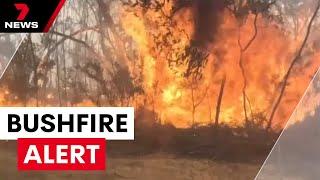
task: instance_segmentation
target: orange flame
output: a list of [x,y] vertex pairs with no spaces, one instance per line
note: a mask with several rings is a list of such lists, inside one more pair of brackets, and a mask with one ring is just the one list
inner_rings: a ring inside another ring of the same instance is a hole
[[[185,49],[190,43],[194,28],[192,10],[187,8],[177,13],[169,24],[159,11],[136,9],[132,10],[124,9],[122,19],[122,24],[126,32],[136,44],[140,60],[143,65],[144,90],[150,96],[155,97],[153,104],[162,121],[172,123],[178,127],[187,127],[191,125],[193,108],[192,104],[198,104],[194,114],[197,124],[207,124],[212,122],[218,97],[220,84],[223,74],[227,77],[220,115],[220,122],[232,125],[243,125],[244,115],[242,95],[243,79],[239,65],[240,51],[238,41],[239,36],[241,45],[247,43],[254,33],[254,15],[249,15],[248,19],[239,27],[239,21],[227,11],[222,15],[223,20],[215,35],[215,40],[207,46],[209,53],[208,62],[204,68],[202,79],[196,82],[182,76],[186,68],[184,65],[170,67],[167,57],[176,54],[183,54]],[[276,24],[259,16],[257,22],[258,33],[252,44],[243,55],[245,74],[248,81],[246,91],[249,101],[249,116],[253,119],[256,114],[261,113],[267,119],[276,98],[279,94],[279,89],[282,81],[300,43],[284,33]],[[309,82],[319,63],[315,61],[316,56],[303,58],[291,76],[285,96],[276,114],[275,124],[283,125],[290,115]],[[167,36],[167,28],[172,32],[172,36]],[[164,47],[155,45],[159,42],[164,44]],[[164,40],[171,46],[166,48]],[[193,93],[195,99],[191,99]]]

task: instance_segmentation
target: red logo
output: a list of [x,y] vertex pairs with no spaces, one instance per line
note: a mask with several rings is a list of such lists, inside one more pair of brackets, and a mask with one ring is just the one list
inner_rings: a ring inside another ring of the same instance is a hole
[[17,10],[21,12],[20,13],[17,18],[18,21],[23,21],[26,17],[29,12],[29,8],[27,4],[21,3],[17,3],[15,4],[14,4]]
[[18,139],[18,170],[85,170],[106,170],[106,143],[105,139]]

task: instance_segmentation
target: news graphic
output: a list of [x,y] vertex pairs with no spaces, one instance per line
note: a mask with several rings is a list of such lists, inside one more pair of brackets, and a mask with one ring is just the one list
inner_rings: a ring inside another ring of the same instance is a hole
[[0,5],[1,10],[0,11],[0,32],[4,32],[8,33],[17,32],[15,33],[22,32],[48,32],[60,11],[66,0],[48,0],[44,1],[34,0],[1,0]]
[[[256,0],[250,1],[216,0],[87,0],[4,1],[0,3],[6,11],[0,11],[0,25],[7,26],[7,30],[0,34],[0,119],[0,180],[122,180],[126,179],[157,180],[228,180],[319,179],[319,144],[320,60],[320,0]],[[38,29],[31,27],[38,21]]]
[[18,161],[17,159],[18,166],[18,170],[22,171],[43,170],[61,171],[66,170],[71,170],[75,171],[84,170],[88,171],[95,170],[106,170],[106,143],[105,139],[92,139],[94,138],[86,139],[34,139],[18,139]]
[[133,108],[88,108],[73,107],[55,108],[48,107],[44,108],[25,108],[12,107],[8,108],[2,107],[0,110],[1,125],[0,140],[17,140],[18,170],[106,170],[106,140],[134,140],[134,112]]

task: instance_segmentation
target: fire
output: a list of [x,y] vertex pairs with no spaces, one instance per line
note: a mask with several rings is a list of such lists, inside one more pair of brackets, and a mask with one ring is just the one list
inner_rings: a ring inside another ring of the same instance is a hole
[[[202,71],[202,78],[195,81],[191,78],[187,78],[182,75],[186,70],[186,64],[172,64],[169,59],[180,59],[186,52],[186,48],[190,46],[195,27],[192,8],[186,8],[176,13],[171,20],[167,20],[163,14],[170,14],[170,7],[166,7],[165,13],[151,9],[145,10],[138,7],[130,9],[124,9],[121,21],[127,35],[131,37],[136,44],[140,60],[143,65],[144,90],[149,97],[153,97],[152,105],[157,113],[161,115],[162,122],[169,122],[178,127],[190,127],[193,115],[197,124],[208,124],[213,122],[222,77],[226,75],[226,82],[221,105],[220,116],[220,122],[236,126],[243,125],[244,121],[243,96],[242,91],[244,82],[239,65],[240,52],[238,38],[243,47],[254,34],[254,15],[250,14],[248,18],[242,25],[228,10],[221,14],[221,22],[216,31],[212,33],[215,39],[204,47],[209,52],[208,61]],[[276,23],[258,16],[257,25],[257,35],[252,44],[243,54],[244,68],[247,81],[246,92],[248,101],[247,106],[250,120],[254,120],[257,114],[262,113],[267,119],[278,95],[280,86],[283,79],[301,41],[295,40],[281,30]],[[316,56],[303,58],[292,75],[284,98],[276,114],[274,124],[283,125],[293,110],[308,84],[319,63],[315,61]]]
[[169,104],[177,100],[182,96],[182,92],[180,91],[176,85],[177,84],[173,84],[173,85],[168,87],[168,88],[164,90],[162,99],[168,104]]
[[[249,47],[243,53],[240,48],[246,46],[255,34],[255,15],[250,13],[245,21],[240,20],[227,10],[219,11],[219,21],[209,34],[213,37],[204,41],[202,36],[200,40],[195,37],[200,35],[197,31],[196,12],[193,8],[188,6],[174,12],[172,1],[168,1],[160,11],[152,8],[132,7],[123,6],[121,9],[120,22],[126,36],[132,40],[134,45],[128,54],[135,54],[136,59],[126,59],[126,64],[132,77],[139,76],[142,80],[143,93],[136,95],[128,100],[130,106],[146,108],[155,114],[154,118],[163,123],[170,123],[177,127],[186,128],[186,127],[213,124],[217,117],[220,124],[227,124],[231,126],[243,126],[247,115],[250,122],[267,121],[280,91],[283,79],[304,37],[293,37],[287,32],[280,28],[277,23],[259,15],[256,20],[257,33]],[[284,97],[276,113],[273,123],[273,127],[282,126],[287,121],[302,95],[320,63],[316,60],[320,57],[319,51],[306,48],[308,56],[303,56],[295,66],[290,76]],[[207,61],[201,69],[201,78],[192,75],[186,76],[189,67],[187,62],[202,57],[189,55],[199,52],[205,53]],[[24,106],[24,103],[15,101],[16,97],[11,97],[10,91],[4,90],[0,95],[1,105],[10,106]],[[56,105],[58,95],[50,93],[45,95],[47,102]],[[86,99],[77,104],[67,104],[75,106],[96,106],[95,102]],[[28,106],[35,106],[39,103],[33,99],[28,102]],[[4,102],[3,99],[12,99],[12,102]],[[246,111],[244,111],[244,94],[245,90],[245,103]],[[243,69],[239,66],[242,59]]]

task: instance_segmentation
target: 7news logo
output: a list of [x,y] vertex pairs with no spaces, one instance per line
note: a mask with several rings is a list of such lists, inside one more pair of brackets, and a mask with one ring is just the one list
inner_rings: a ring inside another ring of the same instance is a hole
[[27,4],[23,3],[15,3],[14,5],[19,12],[20,10],[20,13],[18,17],[17,18],[18,21],[22,21],[25,20],[26,17],[29,12],[30,9],[29,8]]
[[16,19],[18,21],[12,22],[5,22],[5,29],[9,29],[7,28],[14,29],[29,29],[31,28],[36,29],[39,27],[39,23],[37,22],[31,22],[25,21],[26,18],[30,10],[29,6],[27,4],[23,3],[15,3],[14,5],[17,11],[19,11],[19,14]]
[[37,32],[48,32],[55,20],[64,4],[66,0],[0,0],[0,33],[14,33]]

